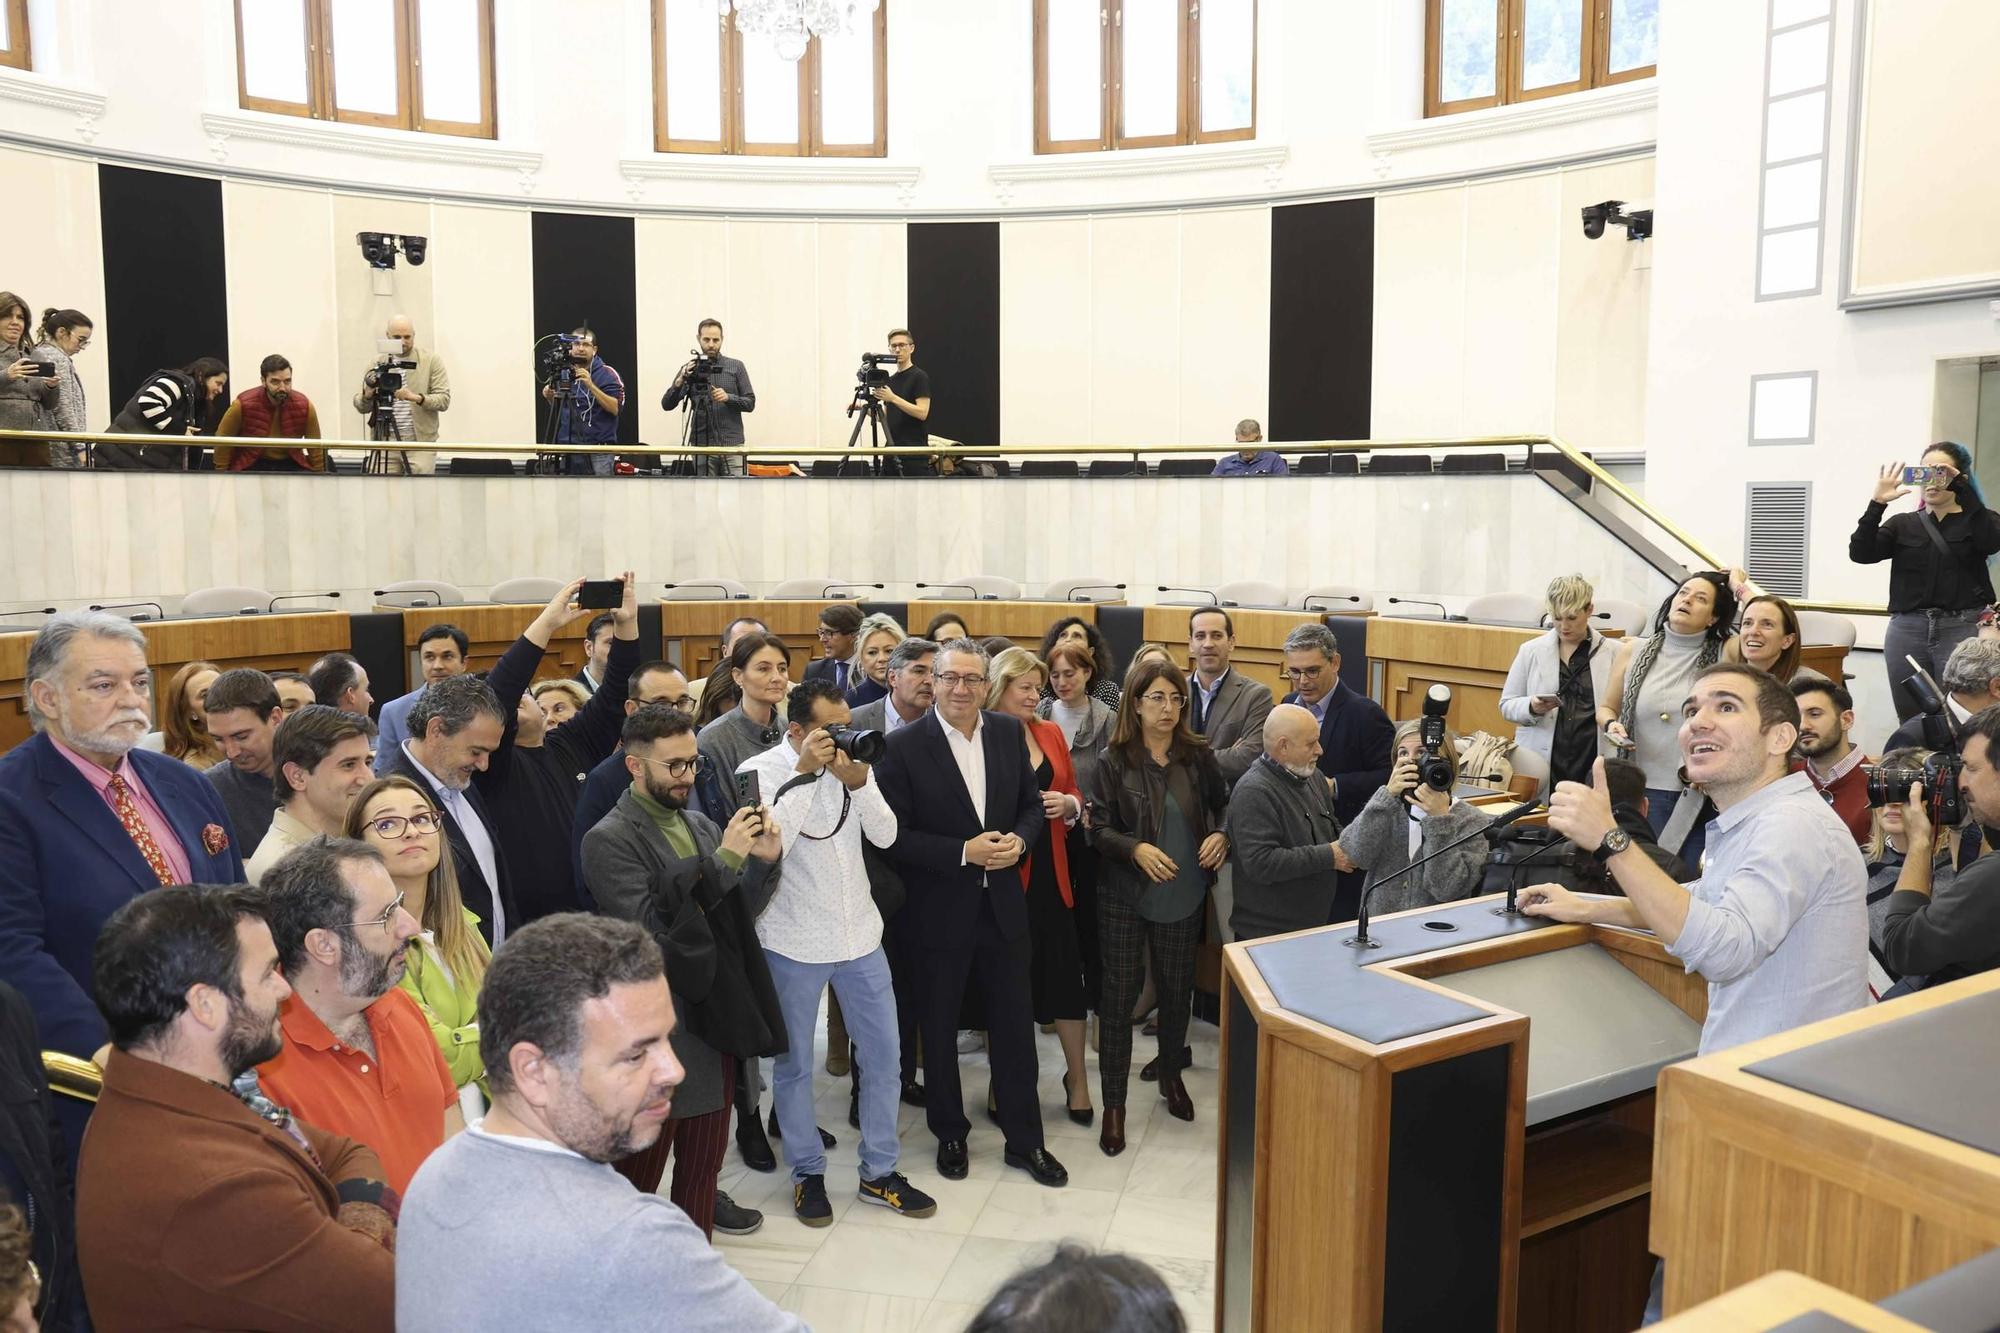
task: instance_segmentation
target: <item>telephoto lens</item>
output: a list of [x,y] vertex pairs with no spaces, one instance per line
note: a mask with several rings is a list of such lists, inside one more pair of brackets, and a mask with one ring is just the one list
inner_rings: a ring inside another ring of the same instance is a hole
[[880,762],[886,752],[886,740],[881,732],[836,724],[828,727],[827,731],[839,750],[856,762],[872,765]]

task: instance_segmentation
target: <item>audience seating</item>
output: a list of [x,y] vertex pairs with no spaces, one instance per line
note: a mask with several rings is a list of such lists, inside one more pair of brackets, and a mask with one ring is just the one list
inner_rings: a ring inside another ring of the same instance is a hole
[[1442,456],[1438,470],[1445,473],[1504,473],[1507,469],[1506,454],[1498,452],[1463,453],[1455,452]]
[[179,614],[185,616],[227,616],[250,612],[261,613],[269,610],[274,594],[265,589],[244,585],[222,585],[189,592],[182,600]]
[[710,575],[695,575],[667,586],[662,597],[666,601],[687,600],[725,600],[748,598],[750,594],[747,585],[733,579]]
[[1284,608],[1296,605],[1296,594],[1278,585],[1256,581],[1235,581],[1218,586],[1214,591],[1217,601],[1224,606]]
[[1811,611],[1798,611],[1801,645],[1835,645],[1851,649],[1856,642],[1857,630],[1852,620],[1845,616],[1834,613]]
[[1426,454],[1387,453],[1370,455],[1367,469],[1370,473],[1391,474],[1429,474],[1433,470],[1431,457]]
[[1464,613],[1467,619],[1476,623],[1515,625],[1534,627],[1541,625],[1546,611],[1546,603],[1541,597],[1520,593],[1496,593],[1476,597],[1467,603]]
[[1374,610],[1374,599],[1371,592],[1349,585],[1319,585],[1307,590],[1300,601],[1300,608],[1307,611],[1365,612]]
[[1621,599],[1600,597],[1595,600],[1595,606],[1598,613],[1608,615],[1610,619],[1596,622],[1595,626],[1599,631],[1620,630],[1628,637],[1638,637],[1649,633],[1651,612],[1636,603]]
[[1130,477],[1147,475],[1147,464],[1142,460],[1120,459],[1100,459],[1092,459],[1088,467],[1088,475],[1092,477]]
[[1198,477],[1210,476],[1214,470],[1217,460],[1210,458],[1170,457],[1158,463],[1158,473],[1163,476]]
[[828,577],[828,578],[790,579],[780,582],[767,594],[770,600],[858,600],[867,586],[859,582]]
[[540,604],[550,601],[564,585],[564,581],[536,576],[525,576],[506,580],[492,587],[487,596],[491,603]]
[[1125,584],[1121,581],[1095,574],[1081,574],[1061,578],[1049,583],[1042,594],[1046,599],[1074,602],[1123,601]]
[[1033,459],[1022,462],[1020,471],[1023,477],[1064,478],[1074,478],[1080,475],[1076,460],[1062,459]]
[[464,591],[455,585],[437,580],[406,580],[392,583],[375,591],[376,605],[410,608],[457,605],[465,604],[468,600]]
[[1314,453],[1300,456],[1291,463],[1291,470],[1302,475],[1331,475],[1358,476],[1360,469],[1360,459],[1355,453]]

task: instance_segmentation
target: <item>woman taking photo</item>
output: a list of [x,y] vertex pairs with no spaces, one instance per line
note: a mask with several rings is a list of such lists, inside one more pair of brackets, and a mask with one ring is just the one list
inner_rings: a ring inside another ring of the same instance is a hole
[[420,1004],[458,1088],[468,1122],[484,1112],[479,1086],[485,1074],[479,1043],[477,1001],[490,956],[478,928],[479,918],[462,904],[452,857],[446,852],[442,818],[428,794],[407,777],[391,776],[369,783],[350,804],[342,835],[365,842],[383,855],[404,907],[423,929],[408,942],[405,972],[398,985]]
[[[46,415],[56,407],[60,389],[58,378],[44,373],[46,367],[31,355],[30,330],[33,322],[26,301],[12,292],[0,291],[0,428],[30,431],[46,424]],[[46,445],[10,440],[0,442],[0,466],[47,468],[49,459]]]
[[889,659],[897,644],[907,637],[901,625],[891,616],[876,612],[864,618],[857,633],[854,655],[849,664],[849,678],[853,683],[845,696],[850,708],[858,707],[884,697],[888,694],[887,676]]
[[[1516,745],[1521,752],[1540,756],[1547,770],[1545,793],[1561,781],[1589,782],[1598,747],[1597,703],[1608,691],[1616,649],[1589,624],[1594,611],[1594,590],[1579,574],[1554,578],[1545,592],[1552,626],[1548,634],[1521,644],[1503,687],[1500,708],[1503,717],[1516,724]],[[1533,773],[1517,762],[1517,770]]]
[[[56,395],[53,402],[44,406],[44,424],[54,430],[80,433],[88,429],[85,392],[73,359],[89,345],[95,325],[78,310],[44,310],[33,354],[36,360],[55,366]],[[49,466],[62,469],[81,469],[89,466],[89,445],[79,443],[51,442],[47,445]]]
[[[1149,660],[1128,679],[1110,741],[1097,766],[1090,798],[1092,825],[1100,855],[1099,937],[1104,969],[1103,1013],[1129,1015],[1140,989],[1144,955],[1148,950],[1159,994],[1158,1081],[1170,1115],[1192,1121],[1195,1110],[1181,1077],[1195,962],[1207,894],[1229,849],[1222,830],[1229,791],[1205,738],[1187,726],[1187,680],[1177,666]],[[1133,1033],[1125,1022],[1100,1024],[1103,1115],[1099,1146],[1108,1155],[1116,1156],[1125,1146],[1125,1107]]]
[[[1101,632],[1096,625],[1077,616],[1066,616],[1054,622],[1046,632],[1037,656],[1045,662],[1051,661],[1051,654],[1058,643],[1072,643],[1087,648],[1093,658],[1093,678],[1090,688],[1091,695],[1115,710],[1118,706],[1120,691],[1114,658]],[[1045,693],[1044,698],[1052,697],[1052,693]]]
[[205,660],[186,663],[173,675],[160,695],[159,710],[160,730],[142,738],[140,747],[160,752],[204,771],[224,761],[223,752],[208,732],[204,704],[207,689],[219,676],[221,668]]
[[1015,717],[1023,723],[1030,766],[1041,794],[1047,823],[1018,864],[1026,896],[1031,946],[1031,990],[1035,1022],[1054,1027],[1065,1056],[1066,1107],[1073,1122],[1087,1126],[1092,1120],[1084,1046],[1087,1007],[1080,950],[1074,919],[1076,905],[1068,861],[1068,830],[1079,822],[1083,807],[1067,745],[1058,726],[1035,716],[1046,674],[1043,663],[1018,645],[992,659],[986,709]]
[[[1874,971],[1882,973],[1872,978],[1878,1000],[1884,997],[1892,985],[1898,985],[1898,993],[1918,988],[1923,978],[1910,978],[1908,986],[1899,986],[1906,978],[1886,965],[1884,949],[1888,904],[1906,862],[1908,848],[1904,818],[1906,791],[1890,793],[1896,799],[1872,810],[1871,838],[1863,850],[1869,876],[1866,893],[1869,939]],[[1955,875],[1954,852],[1960,842],[1955,833],[1936,839],[1931,885],[1933,895],[1942,891]],[[1919,770],[1933,752],[1908,746],[1885,753],[1876,766],[1882,769]],[[1983,851],[1983,840],[1971,837],[1969,844]]]
[[[1695,674],[1720,660],[1735,615],[1736,602],[1727,573],[1704,570],[1690,577],[1662,603],[1654,618],[1651,636],[1620,646],[1609,687],[1596,712],[1606,736],[1622,757],[1634,760],[1645,773],[1649,821],[1656,835],[1664,835],[1683,791],[1679,737],[1682,704],[1691,692]],[[1706,830],[1696,808],[1684,813],[1681,822],[1693,824],[1676,843],[1663,836],[1660,844],[1691,866],[1699,866]]]
[[1927,449],[1920,460],[1924,471],[1914,485],[1921,495],[1919,509],[1884,518],[1888,505],[1910,493],[1900,462],[1884,467],[1850,541],[1850,560],[1863,564],[1890,562],[1888,608],[1891,613],[1884,637],[1884,658],[1898,721],[1907,721],[1921,710],[1902,683],[1911,673],[1905,657],[1913,657],[1938,681],[1954,646],[1976,633],[1979,614],[1996,599],[1985,561],[2000,548],[2000,518],[1987,508],[1970,471],[1971,457],[1963,445],[1944,440]]
[[[1373,916],[1470,897],[1478,890],[1488,849],[1485,839],[1471,839],[1411,873],[1404,873],[1413,863],[1465,838],[1492,819],[1477,807],[1454,799],[1450,787],[1442,791],[1419,781],[1418,757],[1422,751],[1419,719],[1399,723],[1393,736],[1391,776],[1340,834],[1335,845],[1336,866],[1344,862],[1368,873],[1363,891]],[[1447,729],[1440,753],[1448,765],[1452,788],[1458,784],[1457,737]],[[1394,878],[1376,894],[1375,887]]]

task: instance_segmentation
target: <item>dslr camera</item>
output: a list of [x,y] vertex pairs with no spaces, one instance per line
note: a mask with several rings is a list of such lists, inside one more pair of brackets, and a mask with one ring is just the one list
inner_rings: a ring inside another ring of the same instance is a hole
[[856,380],[863,390],[886,386],[898,363],[898,357],[892,353],[871,353],[863,353]]
[[1920,767],[1890,767],[1877,764],[1869,770],[1866,791],[1871,808],[1907,802],[1910,786],[1921,783],[1921,798],[1934,827],[1941,829],[1962,824],[1966,813],[1961,787],[1963,762],[1941,692],[1929,676],[1920,669],[1903,684],[1920,704],[1926,749],[1932,752]]
[[886,753],[886,740],[881,732],[842,724],[834,724],[825,728],[839,750],[855,762],[871,765],[879,763]]
[[1424,698],[1419,729],[1420,751],[1415,759],[1419,784],[1440,792],[1450,792],[1454,784],[1453,766],[1443,753],[1447,727],[1447,717],[1452,697],[1449,687],[1442,684],[1433,684]]

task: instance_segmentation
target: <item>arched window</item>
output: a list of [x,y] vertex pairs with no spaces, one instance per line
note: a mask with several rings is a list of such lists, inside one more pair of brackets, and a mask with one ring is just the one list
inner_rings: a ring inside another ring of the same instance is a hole
[[247,109],[425,132],[491,138],[496,134],[493,86],[493,0],[236,0],[239,102]]
[[1652,76],[1656,73],[1660,0],[1426,0],[1425,115],[1432,116],[1530,100]]

